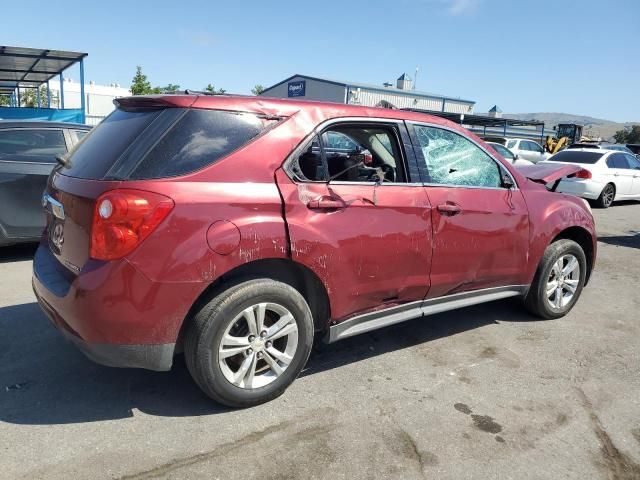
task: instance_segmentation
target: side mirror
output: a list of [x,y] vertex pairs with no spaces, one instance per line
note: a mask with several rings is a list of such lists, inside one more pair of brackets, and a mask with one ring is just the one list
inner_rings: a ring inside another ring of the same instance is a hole
[[513,156],[513,160],[517,160],[519,157],[519,155],[518,154],[514,154]]
[[504,188],[511,189],[515,187],[514,181],[513,180],[510,175],[503,171],[502,176],[502,184]]

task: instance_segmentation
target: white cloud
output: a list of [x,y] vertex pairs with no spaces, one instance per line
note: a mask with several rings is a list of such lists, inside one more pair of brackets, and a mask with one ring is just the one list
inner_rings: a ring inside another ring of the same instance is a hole
[[481,2],[481,0],[447,0],[448,5],[447,9],[448,13],[455,16],[464,14],[469,13],[475,10]]

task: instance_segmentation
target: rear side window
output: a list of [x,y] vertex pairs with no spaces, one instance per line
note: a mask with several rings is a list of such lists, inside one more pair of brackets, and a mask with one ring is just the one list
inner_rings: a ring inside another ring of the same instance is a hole
[[62,174],[83,178],[94,179],[107,178],[117,180],[162,178],[186,174],[213,163],[249,142],[277,120],[264,120],[256,114],[210,110],[168,108],[157,110],[129,111],[118,109],[90,132],[69,156],[69,167],[64,167]]
[[67,161],[68,166],[63,168],[62,173],[69,176],[91,179],[102,179],[122,154],[130,145],[160,114],[161,110],[152,110],[133,112],[117,109],[89,133],[78,146],[71,153]]
[[507,148],[514,148],[516,145],[517,141],[515,140],[511,140],[506,143]]
[[[11,156],[30,157],[48,157],[50,162],[55,162],[55,156],[64,154],[67,150],[62,130],[58,129],[14,129],[0,130],[0,157],[7,158]],[[20,160],[28,160],[25,157]]]
[[629,169],[630,167],[625,156],[625,154],[621,153],[614,153],[608,157],[607,162],[607,166],[611,168],[625,169]]
[[259,135],[270,125],[276,123],[274,120],[266,120],[254,114],[212,110],[200,110],[195,109],[187,111],[161,139],[132,171],[129,178],[136,179],[143,179],[178,176],[198,170],[213,163],[243,146]]
[[588,151],[564,150],[552,156],[549,160],[553,161],[573,163],[594,164],[603,156],[603,152],[593,151]]

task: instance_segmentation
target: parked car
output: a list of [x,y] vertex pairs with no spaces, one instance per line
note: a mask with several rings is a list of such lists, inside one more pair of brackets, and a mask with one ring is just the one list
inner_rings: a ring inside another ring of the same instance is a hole
[[39,240],[45,225],[46,218],[42,210],[41,199],[49,175],[56,164],[56,156],[66,154],[91,128],[85,125],[53,122],[0,121],[0,246],[24,242],[34,242]]
[[[473,134],[445,119],[412,112],[325,103],[235,96],[175,95],[118,99],[117,107],[52,174],[43,199],[49,223],[34,259],[33,287],[39,303],[55,325],[90,358],[105,365],[170,370],[174,352],[184,350],[188,368],[200,388],[213,399],[231,406],[251,406],[278,397],[304,368],[315,337],[332,342],[384,326],[456,308],[509,297],[521,297],[529,310],[542,318],[560,318],[572,309],[589,277],[596,257],[596,236],[591,211],[582,199],[549,191],[545,184],[582,170],[576,165],[513,167]],[[340,133],[373,157],[367,166],[361,153],[326,155],[325,145],[334,133]]]
[[563,179],[557,187],[557,191],[573,194],[589,200],[594,200],[597,206],[607,209],[614,201],[623,200],[640,200],[640,161],[631,153],[615,150],[586,148],[584,149],[570,149],[559,152],[552,156],[546,163],[561,163],[579,165],[584,169],[574,177]]
[[487,142],[494,150],[506,160],[510,163],[514,165],[531,165],[534,163],[527,160],[519,158],[519,156],[510,151],[507,147],[499,143]]
[[581,143],[575,143],[566,147],[569,149],[600,149],[620,151],[625,153],[634,154],[634,152],[625,145],[617,144],[595,143],[591,143],[583,142]]
[[536,163],[548,159],[551,155],[550,153],[546,152],[542,146],[533,140],[518,138],[509,138],[506,143],[505,146],[520,158]]

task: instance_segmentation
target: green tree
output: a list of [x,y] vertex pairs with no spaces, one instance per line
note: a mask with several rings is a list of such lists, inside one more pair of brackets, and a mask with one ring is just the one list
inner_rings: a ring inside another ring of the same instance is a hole
[[262,94],[264,92],[265,88],[260,84],[256,84],[252,90],[251,90],[254,95],[258,96]]
[[0,106],[9,106],[10,104],[10,96],[8,95],[0,95]]
[[[154,93],[154,88],[151,87],[151,84],[148,80],[147,76],[143,74],[141,66],[136,66],[136,73],[132,80],[131,89],[132,95],[146,95]],[[156,93],[160,93],[159,91]]]
[[221,88],[217,90],[215,88],[210,82],[205,88],[205,91],[215,94],[223,94],[227,91]]
[[617,131],[614,135],[615,143],[632,144],[640,143],[640,125],[634,125],[629,128],[622,130]]
[[[20,106],[34,108],[38,107],[38,96],[36,88],[30,88],[28,89],[21,90],[20,101]],[[41,85],[39,88],[40,94],[40,107],[47,107],[47,89],[45,85]],[[52,100],[52,106],[53,104],[53,98]]]
[[162,88],[161,87],[162,93],[178,93],[176,92],[180,91],[180,85],[174,84],[169,83],[168,85]]

